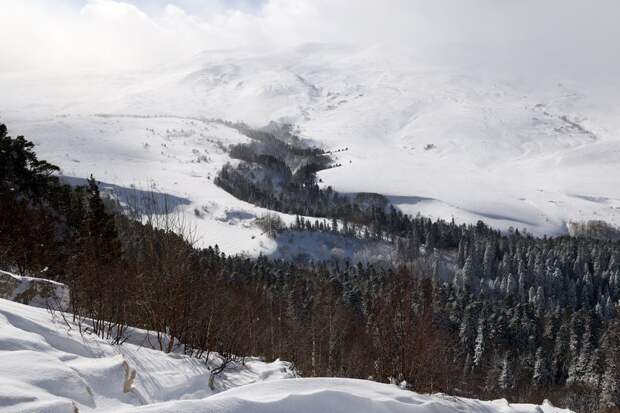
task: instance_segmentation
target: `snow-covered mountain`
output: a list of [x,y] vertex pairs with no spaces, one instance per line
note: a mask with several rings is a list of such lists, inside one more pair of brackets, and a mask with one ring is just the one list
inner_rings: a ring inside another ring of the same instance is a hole
[[466,222],[484,220],[497,228],[525,228],[536,234],[562,234],[570,221],[604,220],[614,225],[620,225],[620,108],[613,99],[619,85],[607,84],[605,90],[549,77],[537,81],[477,68],[426,62],[415,57],[376,49],[328,45],[309,45],[284,52],[257,55],[234,51],[205,52],[188,62],[175,63],[146,72],[121,74],[85,73],[63,77],[40,74],[5,74],[0,77],[0,85],[7,97],[0,102],[0,117],[13,134],[25,134],[39,145],[39,155],[61,166],[66,176],[85,177],[92,173],[101,181],[124,187],[135,186],[144,189],[154,184],[159,190],[184,200],[178,204],[196,224],[205,244],[218,243],[226,252],[270,253],[277,247],[250,224],[253,217],[265,211],[238,201],[212,184],[212,176],[229,158],[221,146],[244,138],[235,130],[203,119],[221,118],[260,126],[272,121],[292,123],[299,135],[329,149],[349,148],[337,156],[342,167],[321,172],[322,181],[342,192],[378,192],[386,195],[405,212]]
[[[396,386],[352,379],[296,379],[288,363],[278,361],[267,363],[254,359],[246,359],[245,364],[233,367],[211,380],[210,366],[202,360],[177,353],[167,354],[156,349],[157,337],[142,330],[129,328],[126,341],[121,347],[80,329],[70,315],[0,299],[0,410],[5,413],[46,412],[54,413],[99,412],[293,412],[303,413],[321,411],[368,413],[372,412],[435,413],[570,413],[546,403],[541,406],[508,403],[504,400],[488,402],[438,395],[421,395],[400,389]],[[217,355],[213,355],[213,362],[217,362]]]

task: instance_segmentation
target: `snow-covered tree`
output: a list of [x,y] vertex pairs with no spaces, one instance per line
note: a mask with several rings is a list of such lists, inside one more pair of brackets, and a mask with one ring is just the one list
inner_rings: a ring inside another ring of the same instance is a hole
[[495,278],[496,272],[496,253],[495,248],[492,243],[487,243],[485,249],[483,257],[482,267],[483,273],[483,277],[489,279]]
[[512,366],[510,354],[506,353],[503,358],[501,368],[501,372],[498,379],[498,386],[503,390],[508,390],[513,388],[514,383],[514,379]]
[[536,351],[535,358],[534,370],[532,380],[533,385],[538,388],[543,387],[550,384],[551,378],[551,372],[549,367],[548,358],[544,351],[543,347],[538,347]]
[[486,320],[483,313],[479,319],[477,328],[476,333],[476,337],[474,345],[474,349],[473,364],[474,368],[478,368],[482,365],[487,348],[486,339],[487,331]]

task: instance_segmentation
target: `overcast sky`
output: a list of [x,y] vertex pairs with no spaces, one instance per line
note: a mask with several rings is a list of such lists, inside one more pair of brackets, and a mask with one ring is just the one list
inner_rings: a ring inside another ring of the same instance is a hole
[[208,49],[237,48],[260,51],[271,51],[311,42],[333,42],[366,45],[380,44],[404,53],[425,53],[431,58],[457,64],[501,65],[530,71],[532,75],[546,71],[559,71],[578,76],[602,77],[615,75],[620,68],[620,23],[620,1],[614,0],[239,0],[0,0],[0,72],[31,69],[64,70],[80,67],[93,67],[113,69],[143,67],[175,59],[181,59]]
[[[216,12],[220,12],[226,10],[239,10],[250,13],[255,13],[263,6],[266,0],[128,0],[125,2],[134,5],[143,11],[150,14],[155,15],[164,11],[167,5],[171,3],[185,10],[189,13],[202,16]],[[83,7],[89,0],[66,0],[66,2],[71,4],[78,8]]]

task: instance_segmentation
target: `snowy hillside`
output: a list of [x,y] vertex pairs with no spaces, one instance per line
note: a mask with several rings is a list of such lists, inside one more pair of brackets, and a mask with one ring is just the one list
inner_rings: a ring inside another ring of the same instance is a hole
[[62,168],[62,173],[69,182],[75,182],[75,178],[85,178],[92,174],[104,183],[102,187],[114,193],[127,202],[141,202],[152,191],[158,194],[156,210],[176,210],[182,213],[195,228],[197,241],[204,246],[218,244],[222,250],[231,253],[246,253],[253,256],[271,253],[275,248],[275,243],[252,224],[255,218],[267,212],[250,204],[240,201],[213,184],[213,178],[225,163],[231,160],[225,150],[228,145],[249,140],[237,131],[214,122],[206,122],[170,117],[159,118],[83,116],[69,116],[33,124],[30,136],[41,136],[36,141],[40,144],[39,151]]
[[271,412],[296,412],[301,413],[321,411],[368,413],[384,412],[439,413],[554,413],[569,412],[546,404],[542,406],[509,404],[505,401],[484,402],[440,395],[426,396],[402,390],[393,385],[346,379],[294,379],[288,363],[280,362],[266,363],[251,359],[241,366],[226,371],[215,379],[211,390],[209,370],[203,361],[176,353],[167,354],[151,348],[155,339],[141,330],[129,329],[129,339],[121,346],[114,346],[107,341],[88,334],[80,335],[71,317],[0,299],[0,411],[10,413],[39,412],[70,413],[96,411],[119,412]]
[[78,328],[71,320],[71,315],[52,314],[46,310],[32,307],[0,299],[0,412],[75,412],[75,406],[82,412],[97,410],[114,412],[124,407],[136,406],[173,400],[203,398],[226,389],[258,381],[286,378],[293,376],[289,364],[284,362],[264,363],[253,359],[247,360],[245,366],[233,367],[216,378],[211,389],[209,368],[203,361],[180,354],[167,354],[155,349],[157,339],[140,330],[130,330],[127,341],[121,346],[112,345],[107,341],[87,333],[80,335]]
[[[570,221],[602,220],[620,226],[620,176],[617,159],[620,152],[619,108],[613,100],[615,84],[603,91],[548,79],[538,83],[487,72],[422,62],[413,57],[388,54],[374,48],[310,45],[279,53],[254,55],[237,52],[209,52],[186,61],[146,72],[120,75],[85,73],[79,76],[48,78],[43,74],[2,74],[0,85],[11,98],[0,101],[0,117],[13,134],[25,134],[36,142],[41,156],[61,166],[66,176],[87,177],[91,172],[101,181],[125,187],[133,185],[143,189],[155,184],[158,190],[182,199],[180,206],[197,226],[205,244],[219,243],[224,251],[271,254],[277,246],[250,226],[252,217],[263,212],[238,201],[212,184],[213,173],[229,159],[220,147],[245,138],[221,124],[196,120],[211,118],[243,121],[258,127],[275,120],[294,124],[299,134],[328,149],[350,148],[336,156],[342,167],[320,172],[322,180],[342,192],[378,192],[386,195],[405,212],[466,222],[484,221],[497,228],[526,228],[536,234],[562,234]],[[208,211],[195,220],[195,209]]]

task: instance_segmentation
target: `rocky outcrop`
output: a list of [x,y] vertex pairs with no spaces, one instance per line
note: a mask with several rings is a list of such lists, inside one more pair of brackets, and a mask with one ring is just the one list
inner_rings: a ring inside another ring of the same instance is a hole
[[15,275],[4,271],[0,271],[0,298],[6,299],[28,305],[45,308],[51,308],[65,310],[69,309],[70,299],[69,288],[64,284],[53,281],[40,278],[21,276]]

